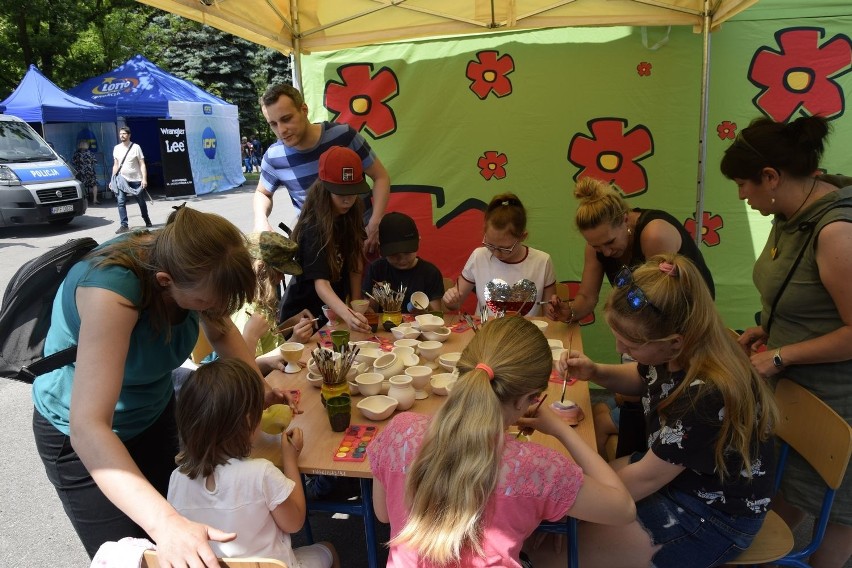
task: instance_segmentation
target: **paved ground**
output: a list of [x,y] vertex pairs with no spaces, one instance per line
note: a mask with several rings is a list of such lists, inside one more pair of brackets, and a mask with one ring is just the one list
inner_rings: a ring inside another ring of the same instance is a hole
[[[5,418],[0,433],[0,540],[0,568],[23,568],[49,566],[73,568],[89,566],[89,560],[64,513],[53,488],[48,482],[36,452],[31,429],[32,407],[29,386],[0,379],[0,414]],[[4,290],[14,270],[26,261],[71,238],[89,236],[100,242],[110,239],[119,223],[114,200],[89,209],[87,214],[65,227],[41,226],[0,228],[0,290]],[[363,526],[360,519],[333,519],[313,514],[310,518],[316,540],[332,540],[341,552],[344,568],[366,568]],[[190,200],[190,206],[205,211],[218,213],[228,218],[244,231],[250,231],[252,222],[251,203],[252,186]],[[164,223],[172,207],[181,202],[156,199],[155,205],[149,207],[152,220],[156,226]],[[273,225],[283,220],[293,227],[292,210],[276,203]],[[137,205],[132,203],[128,205],[131,226],[143,226]],[[811,528],[806,526],[797,531],[797,541],[801,542]],[[388,540],[387,527],[380,527],[379,538],[383,543]],[[294,545],[304,544],[302,535],[294,535]],[[852,561],[845,567],[852,568]]]

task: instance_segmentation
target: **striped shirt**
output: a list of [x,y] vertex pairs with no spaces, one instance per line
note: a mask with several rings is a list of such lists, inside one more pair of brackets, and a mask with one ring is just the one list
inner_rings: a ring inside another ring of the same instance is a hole
[[268,148],[263,157],[261,165],[261,178],[265,187],[273,193],[282,186],[287,189],[292,202],[297,209],[301,210],[305,201],[308,189],[318,177],[319,157],[332,146],[345,146],[356,152],[361,158],[365,170],[374,163],[376,156],[365,139],[348,125],[328,122],[323,122],[320,140],[316,146],[307,150],[297,150],[277,141]]

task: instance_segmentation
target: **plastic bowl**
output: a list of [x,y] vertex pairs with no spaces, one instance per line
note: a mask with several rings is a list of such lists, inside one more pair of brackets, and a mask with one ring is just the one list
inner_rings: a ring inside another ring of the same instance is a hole
[[364,373],[356,376],[355,381],[361,394],[368,396],[378,395],[380,393],[384,376],[380,373]]
[[398,401],[391,397],[384,395],[375,395],[373,396],[368,396],[358,402],[357,407],[365,418],[375,421],[381,421],[387,419],[394,411],[398,405]]
[[444,326],[440,326],[433,330],[423,331],[423,336],[426,340],[431,341],[446,342],[449,338],[451,333],[450,329]]

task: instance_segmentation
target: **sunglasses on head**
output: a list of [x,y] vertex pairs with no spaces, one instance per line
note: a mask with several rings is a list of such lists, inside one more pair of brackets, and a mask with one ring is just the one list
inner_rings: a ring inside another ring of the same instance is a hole
[[631,267],[623,266],[615,276],[613,283],[619,289],[629,286],[626,295],[628,306],[634,311],[638,311],[648,306],[658,313],[662,314],[661,310],[651,303],[644,292],[633,280]]

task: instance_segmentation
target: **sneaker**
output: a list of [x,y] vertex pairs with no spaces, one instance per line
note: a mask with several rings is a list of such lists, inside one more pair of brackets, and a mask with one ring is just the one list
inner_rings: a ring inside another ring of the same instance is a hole
[[125,225],[121,225],[115,232],[115,234],[122,234],[130,231],[129,227]]
[[152,225],[151,221],[146,221],[146,225],[145,223],[146,228],[150,228],[153,227],[153,223]]

